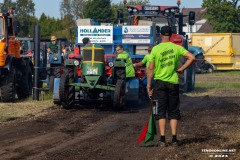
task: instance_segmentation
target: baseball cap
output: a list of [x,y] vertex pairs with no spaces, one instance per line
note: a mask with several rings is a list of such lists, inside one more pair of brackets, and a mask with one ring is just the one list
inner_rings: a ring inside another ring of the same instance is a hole
[[162,28],[161,26],[161,35],[166,36],[171,36],[172,34],[172,32],[171,27],[167,26],[163,26]]
[[90,40],[88,37],[86,37],[82,39],[82,41],[84,45],[88,43]]

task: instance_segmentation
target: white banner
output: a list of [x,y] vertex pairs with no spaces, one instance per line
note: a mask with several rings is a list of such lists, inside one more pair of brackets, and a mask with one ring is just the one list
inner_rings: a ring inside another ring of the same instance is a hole
[[150,34],[150,26],[123,26],[122,30],[122,34]]
[[105,43],[113,43],[113,26],[78,26],[78,43],[82,43],[82,39],[86,37],[88,37],[90,39],[91,43],[100,43],[98,44]]
[[133,44],[131,43],[138,44],[150,44],[151,40],[150,42],[150,38],[149,40],[141,39],[124,39],[123,38],[122,43],[129,44]]
[[150,42],[151,37],[150,36],[151,27],[149,26],[123,26],[122,31],[122,43],[129,44],[133,43],[136,44],[136,43],[139,44],[149,44]]

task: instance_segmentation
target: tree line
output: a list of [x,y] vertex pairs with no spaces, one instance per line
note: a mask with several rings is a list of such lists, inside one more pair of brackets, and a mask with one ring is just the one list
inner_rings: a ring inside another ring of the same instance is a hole
[[[123,2],[116,4],[111,3],[111,0],[61,0],[59,10],[62,18],[56,18],[48,16],[43,12],[38,19],[35,15],[35,3],[31,0],[17,0],[14,2],[11,0],[4,0],[4,2],[0,4],[1,13],[9,12],[7,11],[11,8],[15,9],[14,10],[14,14],[15,20],[19,21],[20,25],[20,31],[18,35],[20,37],[32,37],[34,34],[34,26],[39,24],[41,33],[41,38],[48,38],[52,35],[63,38],[67,38],[70,41],[74,41],[75,29],[76,25],[75,20],[82,18],[90,18],[102,23],[113,23],[117,22],[117,18],[116,9],[122,8],[124,7]],[[127,4],[149,4],[149,0],[130,0]]]
[[[74,21],[80,18],[90,18],[100,23],[109,23],[116,24],[118,21],[117,14],[117,10],[123,9],[125,17],[124,16],[125,23],[127,18],[126,9],[126,5],[131,5],[135,4],[142,5],[150,4],[149,0],[127,0],[127,4],[124,4],[122,0],[118,3],[111,3],[111,0],[61,0],[59,10],[62,18],[56,18],[48,16],[44,13],[38,18],[35,15],[35,5],[32,0],[17,0],[13,3],[12,0],[5,0],[1,5],[0,3],[1,12],[7,12],[9,8],[14,8],[14,15],[16,19],[20,22],[20,32],[18,36],[23,37],[32,37],[34,32],[34,26],[39,24],[41,32],[41,38],[48,38],[52,35],[59,37],[66,38],[70,41],[74,41],[75,29],[76,25]],[[214,32],[240,32],[240,5],[238,4],[238,0],[203,0],[203,6],[207,8],[207,12],[205,16],[213,27]]]

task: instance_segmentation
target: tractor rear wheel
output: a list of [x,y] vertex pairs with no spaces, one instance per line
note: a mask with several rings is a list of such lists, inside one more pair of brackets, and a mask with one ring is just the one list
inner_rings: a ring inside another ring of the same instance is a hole
[[125,68],[114,68],[115,72],[114,70],[114,82],[113,82],[115,85],[118,79],[123,80],[127,79],[126,78],[126,73]]
[[181,93],[193,91],[191,90],[194,90],[195,82],[195,73],[194,64],[193,64],[191,65],[185,70],[184,69],[184,73],[179,76],[179,88]]
[[61,76],[61,67],[59,66],[54,66],[52,70],[52,74],[49,79],[49,85],[48,83],[49,89],[50,90],[48,91],[53,92],[54,88],[54,78],[60,78]]
[[56,66],[54,69],[54,73],[53,73],[55,78],[60,78],[61,76],[61,67],[60,66]]
[[188,92],[192,91],[193,89],[194,91],[195,83],[195,66],[196,65],[192,64],[187,68],[187,83],[188,87],[186,88],[188,88]]
[[67,109],[74,108],[75,102],[75,88],[74,86],[70,86],[69,83],[74,83],[74,70],[69,68],[66,72],[61,75],[61,77],[59,89],[59,96],[60,100],[62,103],[63,108]]
[[[185,84],[186,80],[186,75],[185,77],[184,73],[180,75],[179,76],[179,89],[182,94],[184,92],[188,89],[186,87],[188,86]],[[180,68],[184,63],[184,59],[185,58],[181,57],[180,56],[178,64],[178,68]]]
[[114,93],[113,105],[113,109],[116,110],[122,109],[124,105],[124,101],[125,89],[125,81],[123,80],[119,80],[121,79],[117,80]]
[[1,90],[1,98],[2,102],[13,102],[15,101],[16,87],[16,74],[15,67],[11,67],[11,68],[9,72],[10,73],[7,73],[6,77],[2,78],[3,80],[2,79]]
[[196,62],[197,66],[198,67],[201,69],[203,69],[203,68],[205,64],[204,59],[204,55],[203,54],[199,54],[197,55],[196,56],[196,60],[197,64]]
[[49,91],[52,92],[53,92],[54,88],[54,76],[50,76],[49,81]]
[[24,66],[20,68],[20,72],[22,73],[22,76],[18,78],[17,83],[18,85],[16,86],[16,90],[18,97],[18,99],[23,99],[28,97],[30,97],[28,96],[32,94],[32,88],[33,84],[32,79],[32,71],[30,66],[29,65],[25,66]]

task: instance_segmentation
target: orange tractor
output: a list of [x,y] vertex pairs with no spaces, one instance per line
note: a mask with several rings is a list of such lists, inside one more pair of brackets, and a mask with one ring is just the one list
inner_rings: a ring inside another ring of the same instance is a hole
[[21,55],[20,52],[21,48],[20,47],[20,42],[16,36],[19,29],[19,23],[14,21],[13,13],[11,9],[9,13],[0,13],[0,94],[2,102],[14,102],[17,94],[17,99],[23,99],[27,97],[32,94],[32,80],[33,66],[32,62],[30,58],[32,56],[25,55]]

